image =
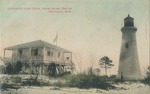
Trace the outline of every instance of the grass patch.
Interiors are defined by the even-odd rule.
[[[48,86],[50,84],[41,79],[35,79],[35,77],[31,77],[27,79],[24,79],[21,83],[22,86]]]
[[[18,89],[22,86],[15,84],[3,83],[1,87],[2,90],[13,89]]]

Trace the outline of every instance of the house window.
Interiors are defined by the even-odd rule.
[[[38,49],[35,49],[34,52],[34,56],[37,56],[38,54]]]
[[[32,49],[31,53],[32,51],[32,55],[37,56],[38,54],[38,49]]]
[[[47,51],[47,56],[50,56],[50,51]]]
[[[53,52],[51,52],[51,56],[53,56]]]
[[[129,46],[127,42],[125,45],[125,48],[128,48]]]

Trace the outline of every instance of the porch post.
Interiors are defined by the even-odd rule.
[[[73,72],[73,67],[72,56],[72,52],[70,53],[71,55],[71,72]]]
[[[43,63],[41,67],[43,68],[41,68],[42,76],[45,72],[45,66],[44,66],[46,59],[46,49],[44,45],[43,52],[43,59],[42,63]]]
[[[46,54],[45,50],[46,52],[45,47],[44,45],[43,52],[43,64],[46,59]]]
[[[63,54],[62,53],[63,57],[62,61],[65,62],[64,59],[64,54],[66,53],[62,52]]]
[[[70,53],[71,55],[71,63],[72,61],[72,52]]]
[[[4,50],[4,59],[5,57],[5,48]]]
[[[30,61],[26,62],[30,64],[28,65],[32,67],[30,68],[29,69],[28,74],[32,74],[33,69],[32,62],[32,56],[31,49],[33,48],[29,48],[29,60]]]

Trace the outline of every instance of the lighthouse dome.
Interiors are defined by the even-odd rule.
[[[124,20],[124,27],[134,27],[134,19],[132,17],[131,18],[129,14]]]

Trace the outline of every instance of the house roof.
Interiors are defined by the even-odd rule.
[[[29,48],[42,47],[55,48],[60,51],[66,52],[70,53],[71,51],[65,49],[52,44],[41,40],[36,40],[38,41],[34,41],[30,42],[17,45],[4,48],[6,49],[4,50],[12,50],[16,49]]]

